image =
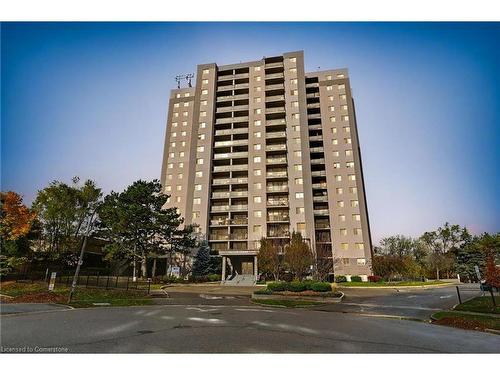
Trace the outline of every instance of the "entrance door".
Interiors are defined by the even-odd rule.
[[[242,274],[253,274],[253,262],[242,262]]]

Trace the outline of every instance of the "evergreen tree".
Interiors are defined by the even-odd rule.
[[[213,272],[213,265],[212,258],[210,255],[210,248],[205,240],[199,248],[194,261],[192,272],[194,276],[203,276],[208,275]]]

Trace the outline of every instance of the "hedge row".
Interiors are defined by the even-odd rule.
[[[319,292],[327,292],[332,291],[331,284],[326,282],[304,281],[295,281],[293,282],[275,282],[267,284],[267,290],[271,292],[285,291],[296,292],[300,292],[308,290]]]

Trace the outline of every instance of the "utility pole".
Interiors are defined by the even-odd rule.
[[[95,215],[96,211],[95,209],[92,213],[91,217],[89,219],[81,248],[79,259],[75,272],[70,292],[68,298],[68,304],[71,303],[72,297],[75,291],[80,270],[81,266],[83,263],[83,258],[84,254],[87,244],[88,237],[92,228],[93,224],[93,219]]]

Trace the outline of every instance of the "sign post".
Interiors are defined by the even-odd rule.
[[[49,291],[53,291],[55,286],[57,272],[52,272],[51,275],[48,288]]]

